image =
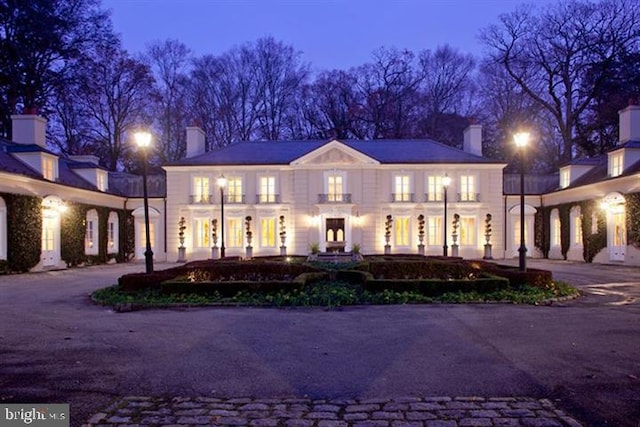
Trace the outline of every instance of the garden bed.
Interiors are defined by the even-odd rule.
[[[514,268],[481,261],[467,261],[457,258],[408,256],[372,256],[357,264],[305,263],[303,257],[291,258],[260,258],[248,261],[236,259],[197,261],[147,275],[140,273],[120,277],[119,285],[98,291],[91,297],[98,303],[117,306],[124,304],[128,306],[217,305],[303,306],[321,305],[332,306],[366,304],[457,302],[485,302],[489,301],[539,303],[550,299],[577,295],[577,291],[566,284],[554,283],[550,272],[531,269],[523,273]]]

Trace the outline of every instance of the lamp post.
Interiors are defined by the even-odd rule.
[[[223,259],[225,258],[225,242],[224,231],[225,227],[224,214],[224,188],[227,184],[227,180],[222,173],[217,179],[217,183],[219,187],[220,191],[221,209],[221,239],[220,258]]]
[[[444,195],[443,194],[444,208],[444,216],[443,223],[444,221],[443,242],[443,256],[448,257],[447,232],[447,188],[451,183],[451,179],[446,173],[442,180],[442,184]]]
[[[148,274],[153,272],[153,253],[151,247],[150,231],[149,212],[148,200],[147,179],[147,150],[151,143],[151,134],[148,132],[141,131],[134,134],[134,138],[138,147],[142,150],[143,158],[143,192],[144,206],[145,228],[146,245],[145,256],[146,273]]]
[[[525,159],[525,148],[529,141],[530,135],[528,132],[519,132],[514,135],[514,141],[520,152],[520,246],[518,250],[519,252],[519,271],[526,271],[526,255],[527,249],[525,243],[525,214],[524,210],[525,206],[524,189],[524,175],[525,167],[524,163]]]

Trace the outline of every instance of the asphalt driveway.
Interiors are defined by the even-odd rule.
[[[118,397],[129,395],[234,397],[238,396],[335,398],[421,396],[525,396],[549,399],[586,425],[637,426],[640,419],[640,269],[534,260],[530,266],[552,269],[556,278],[577,284],[587,295],[577,300],[543,307],[497,304],[354,307],[339,310],[301,309],[204,308],[180,310],[155,310],[119,313],[89,303],[90,291],[112,283],[124,272],[143,271],[144,265],[102,266],[56,272],[0,277],[0,402],[71,402],[72,424],[77,425]]]

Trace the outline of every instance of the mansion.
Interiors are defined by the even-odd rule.
[[[219,258],[224,245],[227,256],[305,255],[312,251],[359,251],[364,254],[403,253],[459,256],[470,259],[482,258],[489,243],[493,259],[517,257],[520,238],[520,176],[503,173],[506,164],[482,156],[482,127],[473,123],[465,130],[463,150],[429,140],[326,140],[266,142],[239,142],[205,153],[205,133],[198,127],[187,127],[187,157],[163,166],[165,174],[149,176],[149,208],[151,245],[156,260],[179,261]],[[93,156],[61,156],[48,150],[45,143],[46,120],[36,115],[15,115],[13,119],[13,141],[0,140],[0,264],[12,272],[58,268],[90,262],[120,262],[143,259],[146,241],[141,177],[104,170]],[[596,158],[578,159],[549,176],[526,176],[524,215],[527,256],[640,266],[640,107],[631,105],[620,112],[620,141],[616,148]]]

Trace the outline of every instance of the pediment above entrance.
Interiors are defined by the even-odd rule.
[[[378,161],[336,140],[333,140],[295,160],[290,164],[295,165],[341,166],[373,164],[379,164]]]

